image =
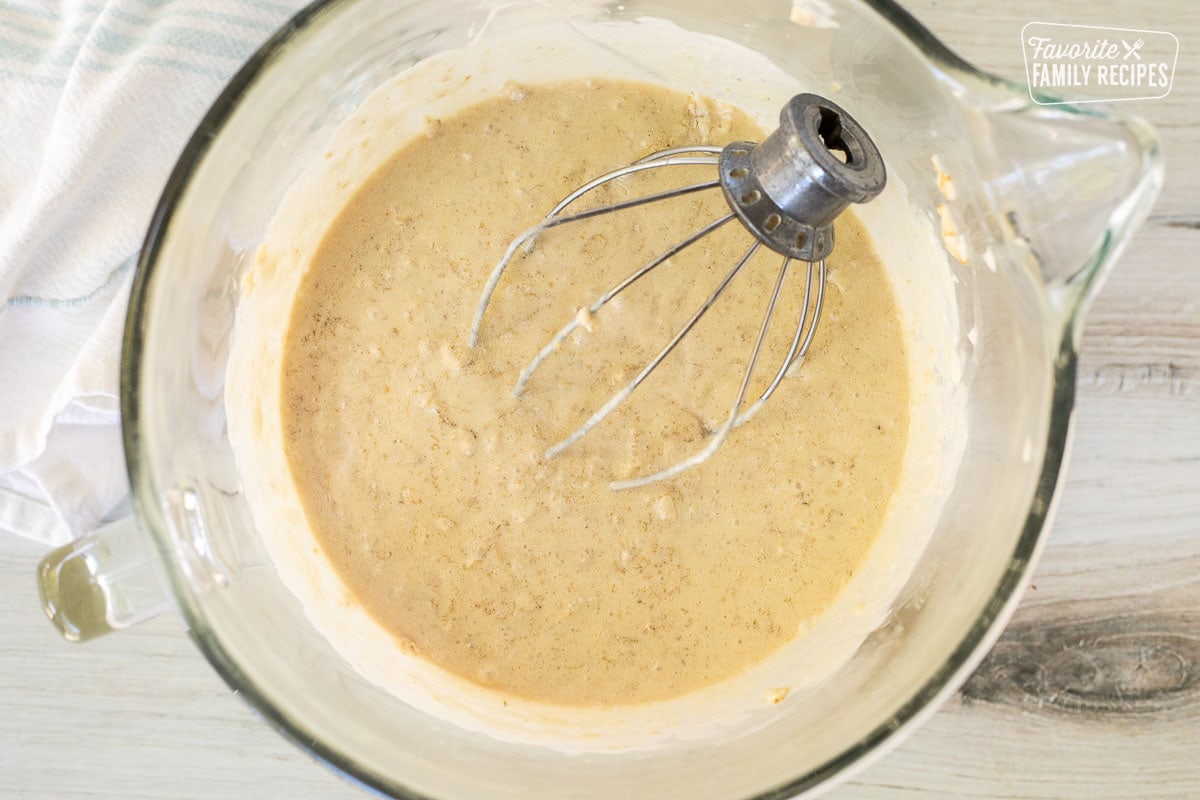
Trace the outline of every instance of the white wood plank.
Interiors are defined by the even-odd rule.
[[[0,544],[0,617],[4,632],[0,640],[0,798],[40,799],[98,798],[227,800],[231,798],[362,798],[362,792],[330,774],[275,733],[220,681],[187,637],[177,616],[164,617],[137,628],[83,645],[65,644],[41,616],[32,570],[40,551],[30,543],[7,539]]]
[[[1200,795],[1200,585],[1200,536],[1155,542],[1152,547],[1132,548],[1125,542],[1060,545],[1049,550],[1031,590],[1000,643],[955,699],[893,754],[831,797],[888,800],[913,797],[980,798],[1012,800],[1035,798],[1088,798],[1092,800],[1128,800],[1132,798],[1193,798]]]

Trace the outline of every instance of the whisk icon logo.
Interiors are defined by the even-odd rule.
[[[1169,32],[1126,28],[1117,28],[1038,22],[1029,22],[1022,28],[1021,37],[1030,96],[1034,102],[1046,105],[1157,99],[1167,96],[1172,86],[1179,47],[1177,36]]]

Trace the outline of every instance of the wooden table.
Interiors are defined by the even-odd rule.
[[[1018,31],[1031,19],[1173,31],[1182,42],[1173,91],[1167,99],[1137,103],[1136,110],[1158,126],[1170,165],[1161,201],[1094,305],[1081,353],[1076,441],[1061,506],[1034,584],[998,646],[955,698],[900,748],[832,794],[836,798],[1083,798],[1200,798],[1200,267],[1200,14],[1191,0],[1149,0],[1134,4],[1020,0],[919,1],[911,4],[914,14],[968,59],[1010,79],[1024,77]],[[41,617],[32,574],[41,550],[22,540],[4,539],[0,552],[0,798],[286,798],[361,799],[363,792],[335,778],[269,729],[210,671],[172,616],[82,647],[63,644]]]

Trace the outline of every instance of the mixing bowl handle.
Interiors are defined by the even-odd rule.
[[[110,632],[127,628],[150,619],[171,606],[151,543],[138,527],[133,516],[127,516],[103,527],[84,537],[53,551],[41,561],[37,572],[39,591],[44,612],[67,641],[82,642]]]

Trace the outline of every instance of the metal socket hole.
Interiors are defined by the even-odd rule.
[[[774,232],[781,223],[782,220],[780,214],[771,214],[765,221],[762,228],[768,233]]]
[[[855,163],[850,147],[843,137],[843,129],[840,115],[832,109],[821,106],[819,110],[818,136],[823,144],[830,153],[841,162],[851,166]]]
[[[762,197],[761,193],[757,190],[752,190],[742,195],[741,199],[744,204],[751,205],[757,203]]]

